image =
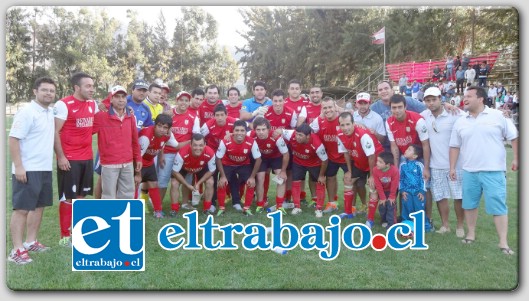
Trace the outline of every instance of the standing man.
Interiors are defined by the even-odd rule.
[[[399,93],[402,95],[404,95],[407,85],[408,78],[406,77],[406,73],[403,73],[400,79],[399,80]]]
[[[242,107],[242,103],[239,98],[240,98],[240,93],[239,89],[235,87],[230,87],[232,88],[229,88],[227,93],[228,99],[228,103],[226,104],[228,115],[229,116],[239,120],[240,117],[240,112]]]
[[[126,101],[127,91],[121,86],[114,86],[111,91],[111,106],[107,112],[100,111],[95,115],[94,120],[93,133],[98,133],[98,147],[102,168],[101,172],[102,194],[102,199],[130,199],[134,197],[135,186],[134,181],[134,171],[140,172],[142,164],[135,119],[131,112],[126,109]]]
[[[199,111],[200,127],[204,124],[209,120],[214,119],[214,113],[215,107],[219,104],[225,104],[219,97],[219,90],[218,86],[213,84],[214,85],[209,85],[206,89],[206,101],[202,102],[201,106],[199,107]]]
[[[158,115],[163,113],[163,106],[159,103],[162,92],[162,88],[159,84],[154,83],[150,85],[148,90],[146,99],[144,100],[144,104],[145,104],[149,107],[153,121],[155,120]]]
[[[149,107],[143,102],[146,98],[149,85],[144,80],[138,79],[133,84],[132,91],[131,95],[127,96],[127,106],[133,109],[136,120],[136,124],[138,132],[144,127],[146,127],[154,125],[153,118]]]
[[[162,107],[164,113],[168,114],[171,109],[171,106],[168,101],[168,96],[171,91],[170,90],[169,86],[165,83],[161,83],[160,86],[162,88],[160,96],[159,103]]]
[[[243,101],[241,109],[240,118],[242,120],[252,123],[253,120],[257,115],[264,116],[268,109],[268,107],[272,105],[272,101],[266,97],[266,92],[267,88],[265,83],[261,81],[256,81],[253,85],[253,97]]]
[[[294,111],[298,116],[297,127],[306,121],[307,116],[306,107],[309,103],[309,100],[304,98],[301,94],[301,82],[296,79],[292,79],[289,83],[288,94],[290,95],[285,100],[285,105]]]
[[[430,170],[431,168],[431,189],[433,200],[437,203],[437,207],[440,215],[442,226],[436,232],[442,234],[450,232],[449,220],[449,209],[448,198],[452,196],[454,203],[454,210],[457,218],[456,237],[464,238],[464,213],[462,207],[462,185],[461,160],[458,160],[456,167],[456,180],[450,179],[449,173],[450,169],[449,154],[449,146],[450,138],[454,124],[459,118],[466,114],[462,112],[458,115],[449,114],[442,105],[441,100],[441,91],[436,87],[430,87],[425,92],[425,96],[424,101],[428,108],[420,114],[425,120],[429,138],[431,151]]]
[[[478,215],[478,208],[482,194],[484,194],[486,213],[494,216],[493,217],[499,239],[498,246],[503,254],[510,255],[516,254],[510,248],[507,241],[508,227],[508,211],[506,203],[506,154],[503,139],[511,140],[513,154],[513,160],[510,167],[514,171],[518,170],[518,133],[512,123],[508,122],[500,111],[488,108],[484,104],[487,95],[483,87],[470,87],[465,94],[465,106],[468,110],[468,115],[457,120],[454,126],[450,141],[450,176],[453,180],[457,179],[456,168],[456,162],[461,154],[463,174],[463,206],[468,229],[466,237],[462,242],[470,245],[476,238],[476,226]]]
[[[13,248],[9,255],[8,260],[20,265],[31,263],[32,261],[27,251],[40,252],[50,249],[37,240],[38,233],[40,228],[44,207],[52,206],[53,200],[52,178],[54,123],[53,111],[48,107],[55,100],[56,83],[50,78],[40,78],[35,81],[33,91],[35,99],[15,115],[9,136],[9,148],[12,162],[12,204],[13,210],[10,223],[10,229]],[[24,235],[26,235],[26,239],[24,243]]]
[[[59,217],[61,233],[60,245],[71,247],[71,243],[72,199],[78,199],[92,194],[93,184],[93,166],[92,133],[94,116],[98,111],[96,103],[92,100],[95,88],[92,77],[85,73],[80,72],[74,74],[71,79],[74,94],[57,101],[54,108],[55,120],[55,132],[54,147],[57,159],[57,166],[58,192],[60,200],[59,209]]]
[[[192,96],[188,110],[188,112],[198,117],[199,115],[199,108],[203,102],[204,100],[205,92],[200,88],[196,88],[191,92],[191,96]]]
[[[467,84],[476,85],[476,79],[475,81],[476,74],[476,70],[473,68],[468,68],[465,70],[465,74],[464,74]]]
[[[310,97],[309,98],[309,103],[305,106],[307,113],[307,117],[306,121],[309,125],[310,124],[321,114],[321,103],[323,95],[321,87],[317,86],[315,86],[310,88],[309,93]]]
[[[371,98],[370,94],[366,92],[362,92],[357,94],[356,99],[356,106],[357,110],[353,113],[354,122],[358,124],[364,125],[376,137],[379,142],[384,143],[386,139],[386,134],[385,125],[384,121],[380,115],[374,111],[370,109],[371,102],[370,98]]]
[[[465,76],[465,72],[460,65],[456,71],[456,88],[457,86],[456,92],[457,94],[462,93],[463,93],[464,87]]]

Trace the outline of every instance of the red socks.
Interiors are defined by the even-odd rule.
[[[293,201],[296,208],[300,208],[300,201],[301,185],[301,181],[293,181],[292,184],[292,193],[291,191]],[[288,192],[287,190],[287,194],[288,196]]]
[[[368,215],[367,220],[374,221],[374,217],[376,212],[376,209],[378,204],[378,200],[376,199],[371,199],[369,200],[368,209]]]
[[[300,199],[303,199],[303,201],[306,197],[306,192],[305,191],[301,191],[300,195]]]
[[[270,173],[266,172],[265,174],[264,185],[264,195],[266,199],[267,194],[268,194],[270,178]]]
[[[64,201],[60,201],[59,208],[59,219],[60,223],[61,237],[69,237],[70,235],[70,230],[72,219],[72,203],[71,203]]]
[[[178,202],[174,203],[171,203],[171,210],[174,210],[172,211],[178,212],[180,207],[180,203]]]
[[[317,199],[316,208],[317,210],[321,210],[323,209],[323,205],[325,201],[325,185],[322,184],[318,182],[317,184],[316,182],[316,191]]]
[[[283,203],[285,199],[284,197],[277,197],[276,195],[276,209],[282,208]]]
[[[218,186],[217,189],[217,197],[219,208],[219,210],[225,210],[225,202],[227,191],[227,186],[221,187],[222,186]]]
[[[162,209],[162,203],[159,188],[157,187],[155,188],[150,188],[148,189],[148,193],[152,201],[153,205],[155,211],[161,211]]]
[[[253,197],[254,197],[255,187],[250,188],[247,185],[246,190],[244,205],[244,210],[249,210],[252,203]]]
[[[354,213],[352,211],[353,192],[352,190],[347,190],[349,191],[344,191],[344,209],[345,213],[350,214]]]

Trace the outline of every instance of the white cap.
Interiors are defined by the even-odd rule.
[[[119,92],[123,92],[126,96],[127,94],[127,92],[125,88],[119,85],[112,87],[110,93],[111,91],[111,95],[113,96]]]
[[[370,102],[370,94],[365,92],[361,92],[363,93],[358,93],[356,97],[356,101],[358,102],[359,101],[363,101]]]
[[[424,94],[424,97],[430,96],[434,96],[438,97],[441,96],[441,92],[439,88],[437,87],[431,87],[427,89]]]

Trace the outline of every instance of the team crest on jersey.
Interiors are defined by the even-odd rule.
[[[283,118],[281,122],[282,122],[283,124],[287,121]]]
[[[311,152],[307,149],[305,149],[305,152],[307,153]]]
[[[367,149],[370,149],[372,146],[373,145],[369,142],[368,141],[365,145]]]
[[[424,125],[421,129],[422,134],[423,133],[426,133],[427,131],[426,125],[425,127]]]
[[[204,163],[204,161],[200,161],[200,165],[203,165]]]
[[[271,144],[267,144],[267,148],[270,148],[271,146]]]
[[[410,133],[408,132],[410,132],[410,127],[406,127],[406,132]]]
[[[146,113],[147,112],[142,111],[141,114],[142,117],[145,117]]]
[[[184,121],[185,125],[188,125],[189,121],[187,119]]]
[[[246,154],[248,153],[248,149],[244,149],[243,151],[245,155]]]

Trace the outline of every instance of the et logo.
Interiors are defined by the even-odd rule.
[[[124,200],[116,200],[74,199],[72,207],[72,271],[144,271],[145,267],[145,220],[143,200],[136,199]]]

